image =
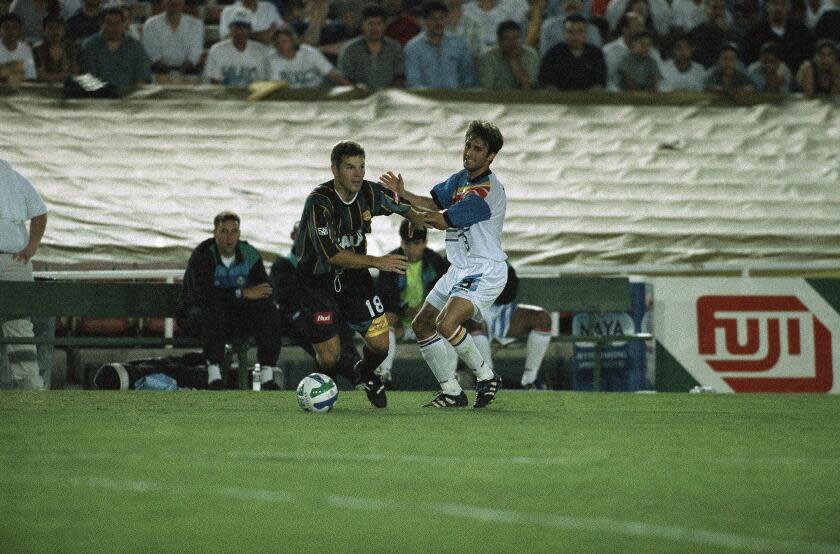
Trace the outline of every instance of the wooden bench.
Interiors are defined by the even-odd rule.
[[[144,318],[174,318],[181,288],[178,284],[132,282],[109,283],[72,281],[0,282],[0,320],[16,316],[49,317],[65,316],[102,318],[115,317]],[[159,348],[170,346],[180,348],[201,348],[200,340],[195,338],[160,336],[113,336],[5,337],[0,334],[0,344],[49,344],[71,350],[82,348],[136,347]],[[248,388],[247,344],[235,345],[239,363],[238,381],[240,388]]]
[[[603,314],[609,312],[631,312],[630,284],[628,278],[578,277],[551,277],[547,278],[529,277],[520,277],[516,302],[537,305],[551,311],[587,313],[590,329],[603,318]],[[618,335],[557,335],[553,340],[571,343],[593,343],[593,390],[600,390],[602,361],[601,356],[603,348],[617,342],[634,341],[649,341],[653,338],[648,332]]]

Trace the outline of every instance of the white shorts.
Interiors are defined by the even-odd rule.
[[[490,319],[486,321],[490,339],[496,341],[504,347],[518,340],[515,337],[511,338],[507,337],[510,326],[511,320],[517,308],[517,303],[510,303],[506,304],[494,304],[490,310]]]
[[[442,310],[450,297],[460,297],[468,300],[474,305],[473,319],[478,322],[491,320],[491,309],[497,297],[503,290],[507,280],[507,264],[503,261],[487,261],[483,263],[474,264],[464,268],[450,267],[446,274],[440,278],[426,297],[426,301],[438,310]]]

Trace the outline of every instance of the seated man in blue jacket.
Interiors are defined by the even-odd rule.
[[[224,389],[220,368],[223,361],[225,344],[236,338],[255,337],[257,346],[257,360],[261,365],[262,390],[277,390],[273,375],[280,348],[277,312],[272,299],[272,289],[259,252],[247,242],[240,240],[240,217],[233,212],[224,211],[215,216],[213,237],[200,243],[191,255],[184,277],[182,294],[177,321],[179,327],[189,336],[196,336],[202,338],[204,354],[207,360],[208,389]]]

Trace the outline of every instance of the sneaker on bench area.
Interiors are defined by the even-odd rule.
[[[466,407],[468,404],[468,400],[466,394],[462,391],[457,395],[449,395],[440,390],[431,401],[423,405],[423,407],[454,408],[461,407]]]
[[[493,401],[497,392],[501,387],[502,381],[499,376],[494,374],[492,378],[476,382],[476,398],[474,406],[477,409],[485,407]]]

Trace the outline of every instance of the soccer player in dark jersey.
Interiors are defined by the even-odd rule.
[[[396,213],[421,226],[424,218],[407,204],[400,204],[398,196],[378,183],[365,180],[365,151],[358,143],[342,140],[331,151],[331,168],[334,178],[318,186],[307,198],[301,219],[300,233],[294,243],[293,254],[299,261],[297,269],[302,288],[302,302],[311,321],[311,339],[321,371],[333,375],[341,354],[341,343],[338,330],[338,318],[343,318],[364,340],[363,357],[356,365],[360,383],[374,407],[384,408],[387,403],[384,386],[374,371],[387,356],[389,346],[388,327],[383,305],[376,292],[369,268],[404,274],[408,262],[404,255],[371,256],[366,253],[366,234],[371,231],[371,218]]]

